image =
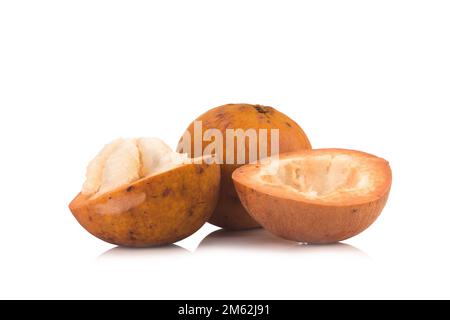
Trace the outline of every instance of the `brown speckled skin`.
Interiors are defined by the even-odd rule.
[[[188,237],[196,231],[208,220],[217,204],[220,185],[220,167],[216,164],[187,164],[152,177],[145,178],[119,189],[94,199],[89,199],[80,193],[72,202],[69,207],[75,217],[82,226],[93,235],[107,242],[118,245],[134,247],[143,247],[161,245],[173,243]]]
[[[357,235],[369,227],[378,217],[386,204],[390,191],[392,176],[389,166],[386,161],[386,183],[374,193],[372,199],[362,203],[330,205],[306,201],[301,198],[296,199],[285,197],[275,196],[269,192],[264,192],[264,188],[256,190],[247,183],[246,174],[253,175],[259,170],[257,165],[248,165],[237,170],[233,175],[234,183],[242,203],[251,215],[256,220],[268,231],[282,238],[294,241],[315,244],[322,244],[339,242]]]
[[[195,120],[203,122],[203,132],[212,128],[221,130],[225,140],[226,129],[268,129],[269,136],[268,141],[269,148],[268,152],[270,156],[270,129],[279,129],[280,137],[280,144],[279,149],[281,153],[297,151],[307,149],[311,149],[311,145],[306,135],[299,125],[287,116],[273,108],[259,105],[241,104],[227,104],[210,110]],[[237,165],[223,164],[221,167],[221,190],[218,205],[209,222],[220,227],[235,230],[256,228],[260,225],[249,215],[241,204],[233,184],[231,176],[234,170],[242,165]],[[194,122],[187,129],[194,138]],[[194,144],[192,140],[191,147],[191,156],[193,155],[194,149]],[[248,162],[248,145],[246,145],[246,158]],[[224,159],[226,156],[226,147],[224,142]],[[203,142],[204,149],[210,142]]]

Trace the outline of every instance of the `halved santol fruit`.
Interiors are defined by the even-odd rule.
[[[93,235],[105,241],[118,245],[138,247],[152,246],[173,243],[188,237],[196,231],[209,219],[217,204],[220,185],[220,167],[216,163],[208,164],[206,159],[189,159],[184,155],[174,152],[161,140],[153,138],[143,138],[139,139],[119,139],[106,146],[88,166],[85,183],[81,192],[71,203],[69,207],[75,217],[82,226]]]
[[[283,238],[299,242],[314,243],[333,243],[353,237],[366,229],[375,221],[385,206],[391,186],[392,176],[389,163],[385,160],[363,152],[339,149],[322,149],[285,154],[269,162],[246,165],[236,170],[232,176],[237,191],[242,203],[251,216],[267,230]]]

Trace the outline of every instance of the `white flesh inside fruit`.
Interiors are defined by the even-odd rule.
[[[277,188],[281,188],[304,198],[312,200],[343,200],[343,198],[352,198],[370,195],[375,190],[385,181],[379,178],[385,176],[378,173],[376,161],[385,161],[377,158],[366,158],[341,154],[321,154],[316,156],[310,156],[281,159],[263,168],[257,178],[265,185],[270,185]]]
[[[186,161],[187,156],[173,151],[162,140],[155,138],[139,138],[137,139],[117,139],[103,148],[100,152],[90,163],[87,169],[85,182],[82,189],[82,194],[96,197],[146,177],[150,177],[159,173],[171,170]]]

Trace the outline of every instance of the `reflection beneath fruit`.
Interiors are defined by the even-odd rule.
[[[211,233],[202,240],[198,249],[211,248],[217,249],[218,248],[247,248],[251,249],[260,247],[263,248],[279,248],[298,247],[297,243],[281,239],[274,236],[262,229],[258,229],[242,231],[230,231],[221,229]]]
[[[218,230],[205,237],[198,247],[197,251],[214,251],[224,249],[231,251],[266,252],[271,254],[276,253],[296,253],[322,255],[326,254],[348,256],[370,259],[367,253],[353,246],[344,243],[340,243],[325,245],[314,245],[298,243],[278,238],[262,229],[244,231],[234,231]]]
[[[137,259],[141,260],[146,259],[152,259],[160,257],[176,256],[185,255],[189,254],[189,251],[184,248],[174,244],[171,245],[147,248],[132,248],[122,247],[118,246],[108,250],[100,255],[97,259],[98,261],[121,258],[130,259]]]
[[[213,255],[217,254],[228,258],[232,255],[245,255],[255,254],[263,256],[266,254],[271,256],[279,254],[285,254],[298,257],[306,255],[321,258],[333,257],[340,260],[350,258],[365,259],[370,260],[370,257],[363,251],[353,246],[344,243],[340,243],[325,245],[314,245],[298,243],[286,240],[276,237],[262,229],[258,229],[243,231],[229,231],[221,229],[209,234],[202,240],[195,252],[201,254]],[[178,245],[172,244],[172,245],[148,248],[137,248],[115,247],[106,251],[97,258],[97,261],[117,260],[124,261],[132,261],[136,260],[143,261],[150,260],[153,262],[160,260],[167,261],[181,257],[190,255],[190,251]]]

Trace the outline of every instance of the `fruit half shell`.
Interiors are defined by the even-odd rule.
[[[75,217],[84,228],[96,237],[113,244],[125,246],[142,247],[174,243],[187,237],[199,229],[210,217],[216,206],[218,198],[220,185],[220,167],[216,164],[192,164],[181,165],[171,170],[149,177],[142,179],[97,197],[89,197],[80,193],[71,203],[69,207]]]
[[[353,237],[366,229],[377,219],[384,207],[388,198],[392,179],[391,169],[387,161],[372,155],[358,151],[338,149],[320,149],[280,155],[279,160],[274,160],[269,163],[256,163],[237,168],[232,177],[241,202],[252,217],[266,229],[276,235],[289,240],[308,243],[333,243]]]

